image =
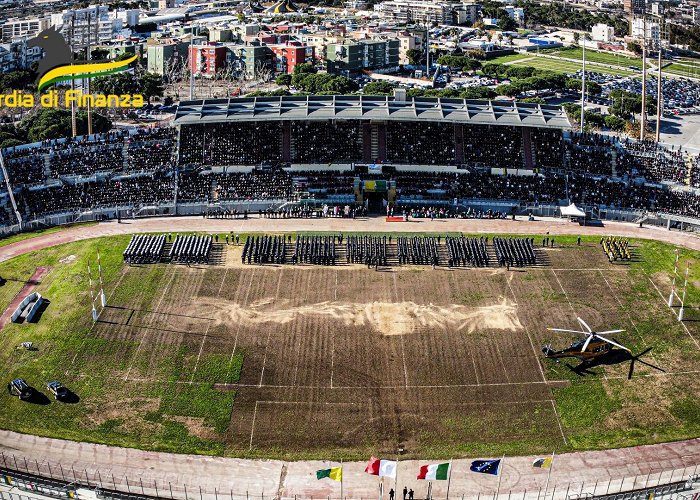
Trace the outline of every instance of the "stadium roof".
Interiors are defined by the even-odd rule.
[[[272,97],[249,97],[225,99],[208,99],[181,102],[176,113],[175,124],[181,125],[241,121],[272,120],[313,120],[346,119],[418,121],[438,121],[479,125],[500,125],[568,129],[571,125],[563,108],[558,106],[506,101],[486,101],[449,98],[417,98],[400,101],[393,97],[377,96],[276,96]]]

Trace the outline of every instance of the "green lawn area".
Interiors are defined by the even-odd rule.
[[[498,57],[491,59],[486,60],[481,63],[483,64],[487,64],[491,63],[502,64],[529,58],[534,57],[529,54],[523,54],[517,53]]]
[[[635,58],[604,52],[598,52],[591,50],[586,50],[586,62],[596,62],[604,64],[616,65],[625,68],[632,66],[641,70],[642,66],[641,58]],[[581,60],[583,55],[583,48],[575,47],[569,47],[571,48],[557,49],[548,52],[549,54],[567,58]]]
[[[562,73],[574,73],[581,69],[581,65],[574,62],[553,59],[541,57],[536,58],[523,61],[517,61],[512,65],[521,66],[527,66],[545,70],[549,70]],[[617,70],[591,63],[586,65],[587,71],[597,72],[599,73],[626,76],[630,76],[636,73],[630,70]]]
[[[700,62],[684,62],[682,63],[674,62],[669,65],[664,67],[663,70],[664,73],[669,73],[681,76],[687,77],[691,77],[700,78]]]

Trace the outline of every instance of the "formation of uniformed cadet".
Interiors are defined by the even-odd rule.
[[[349,236],[346,240],[346,259],[347,263],[360,263],[365,264],[369,267],[376,266],[387,266],[387,236],[366,236]]]
[[[129,264],[136,263],[155,263],[160,262],[161,256],[166,239],[165,235],[154,236],[144,235],[134,235],[129,244],[123,253],[123,260]]]
[[[266,235],[261,236],[256,236],[247,238],[244,245],[242,253],[242,263],[258,263],[263,264],[267,263],[284,264],[286,260],[287,239],[282,235],[276,235],[272,236]]]
[[[609,236],[601,238],[600,243],[602,246],[604,251],[610,262],[621,260],[630,260],[631,257],[629,249],[629,241],[627,240]]]
[[[449,267],[465,266],[470,265],[478,267],[488,266],[489,262],[488,252],[486,246],[487,238],[483,237],[478,238],[467,238],[463,236],[457,237],[451,237],[447,236],[445,240],[448,252],[448,263]]]
[[[534,239],[530,238],[510,238],[494,237],[493,242],[499,266],[506,266],[510,267],[515,266],[521,267],[527,265],[533,265],[537,262],[534,250]]]
[[[247,218],[247,211],[243,212],[239,211],[236,209],[225,209],[221,208],[219,209],[212,209],[208,210],[205,216],[206,218],[217,219],[238,219]]]
[[[306,263],[324,265],[336,265],[336,236],[297,236],[294,252],[292,259],[293,263]]]
[[[398,237],[396,242],[398,259],[400,264],[432,265],[434,267],[439,264],[438,243],[438,238],[432,237]]]
[[[182,236],[178,235],[169,252],[169,257],[172,262],[193,263],[203,263],[208,262],[212,243],[212,236],[208,235],[202,235],[198,236],[194,235]]]

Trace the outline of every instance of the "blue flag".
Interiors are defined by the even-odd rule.
[[[497,476],[499,474],[499,470],[501,459],[495,460],[476,460],[471,463],[470,470],[474,472],[488,474]]]

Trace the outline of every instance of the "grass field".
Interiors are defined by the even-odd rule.
[[[686,61],[682,62],[674,62],[663,68],[663,73],[671,73],[680,76],[698,78],[700,77],[700,63],[697,61]]]
[[[563,73],[574,73],[581,69],[581,64],[569,61],[534,56],[532,59],[517,60],[513,65],[518,66],[527,66]],[[603,74],[609,74],[623,76],[631,76],[636,74],[632,70],[613,69],[593,63],[586,64],[587,71],[597,72]]]
[[[598,63],[619,66],[625,68],[634,67],[642,70],[642,62],[641,58],[635,58],[603,52],[599,52],[592,50],[586,50],[586,59],[587,63]],[[562,49],[554,49],[546,53],[571,59],[582,60],[583,56],[583,50],[579,47],[571,47]]]
[[[51,301],[38,324],[8,324],[0,336],[0,360],[5,378],[22,377],[42,392],[46,381],[58,378],[80,397],[76,404],[29,404],[5,395],[0,406],[0,427],[34,434],[158,450],[255,457],[314,458],[366,458],[367,453],[393,453],[400,443],[411,457],[432,458],[597,449],[696,437],[700,432],[699,376],[700,268],[692,267],[686,323],[678,323],[664,302],[669,290],[674,248],[658,242],[634,242],[634,262],[609,264],[593,237],[576,246],[574,237],[557,237],[556,248],[537,251],[543,265],[527,270],[396,267],[382,272],[346,265],[333,267],[240,265],[240,247],[227,246],[223,265],[190,267],[170,265],[123,266],[120,259],[129,237],[113,237],[66,244],[0,263],[0,274],[9,281],[0,289],[3,310],[39,264],[52,268],[37,289]],[[654,347],[643,359],[667,369],[663,375],[638,363],[633,380],[627,381],[628,362],[593,368],[590,375],[578,376],[563,364],[543,359],[539,349],[547,341],[562,349],[574,338],[548,333],[547,327],[574,328],[579,315],[596,328],[624,328],[617,338],[636,353]],[[100,249],[109,304],[94,327],[90,322],[86,267]],[[39,351],[14,350],[20,342],[32,340]],[[682,250],[681,270],[689,258],[696,262],[700,254]]]
[[[517,54],[512,54],[498,57],[484,61],[483,64],[493,63],[498,64],[503,64],[521,60],[524,59],[531,58],[533,55],[516,53]]]

